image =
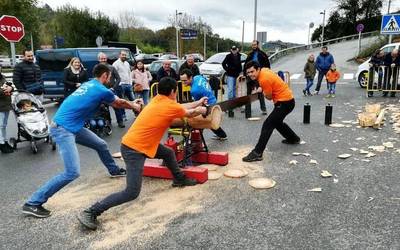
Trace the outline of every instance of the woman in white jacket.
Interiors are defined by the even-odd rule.
[[[132,77],[134,85],[134,90],[135,98],[142,98],[145,106],[148,103],[149,99],[149,92],[150,88],[149,86],[150,82],[152,79],[152,77],[149,71],[144,68],[144,65],[142,61],[137,61],[136,65],[136,69],[132,71]]]

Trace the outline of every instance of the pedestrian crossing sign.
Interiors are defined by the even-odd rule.
[[[381,30],[381,34],[400,34],[400,25],[399,27],[400,21],[400,15],[385,15],[383,16],[382,17]]]

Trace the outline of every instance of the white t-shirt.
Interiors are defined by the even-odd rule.
[[[121,79],[120,84],[128,84],[132,85],[132,83],[130,65],[127,61],[123,62],[122,63],[121,59],[119,59],[112,64],[112,65],[117,71]]]

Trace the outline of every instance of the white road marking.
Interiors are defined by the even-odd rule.
[[[299,79],[302,74],[292,74],[290,77],[291,80],[294,80]]]
[[[291,81],[291,83],[289,84],[294,85],[302,85],[304,84],[305,85],[306,83],[305,79],[303,83],[303,81]],[[354,84],[354,82],[352,82],[340,81],[340,80],[335,84],[339,85],[343,85]],[[326,81],[324,81],[321,83],[326,85]],[[314,85],[313,86],[317,85],[316,84],[316,81],[314,81]]]
[[[348,80],[352,80],[354,78],[354,74],[352,73],[347,73],[343,74],[343,79]]]

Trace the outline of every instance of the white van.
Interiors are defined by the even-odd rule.
[[[356,74],[356,78],[361,88],[366,88],[367,82],[367,77],[369,70],[369,65],[370,59],[368,59],[358,67],[358,70]],[[400,45],[400,43],[390,43],[392,44],[388,44],[382,47],[381,50],[383,50],[385,54],[389,53],[394,49],[399,49]]]

